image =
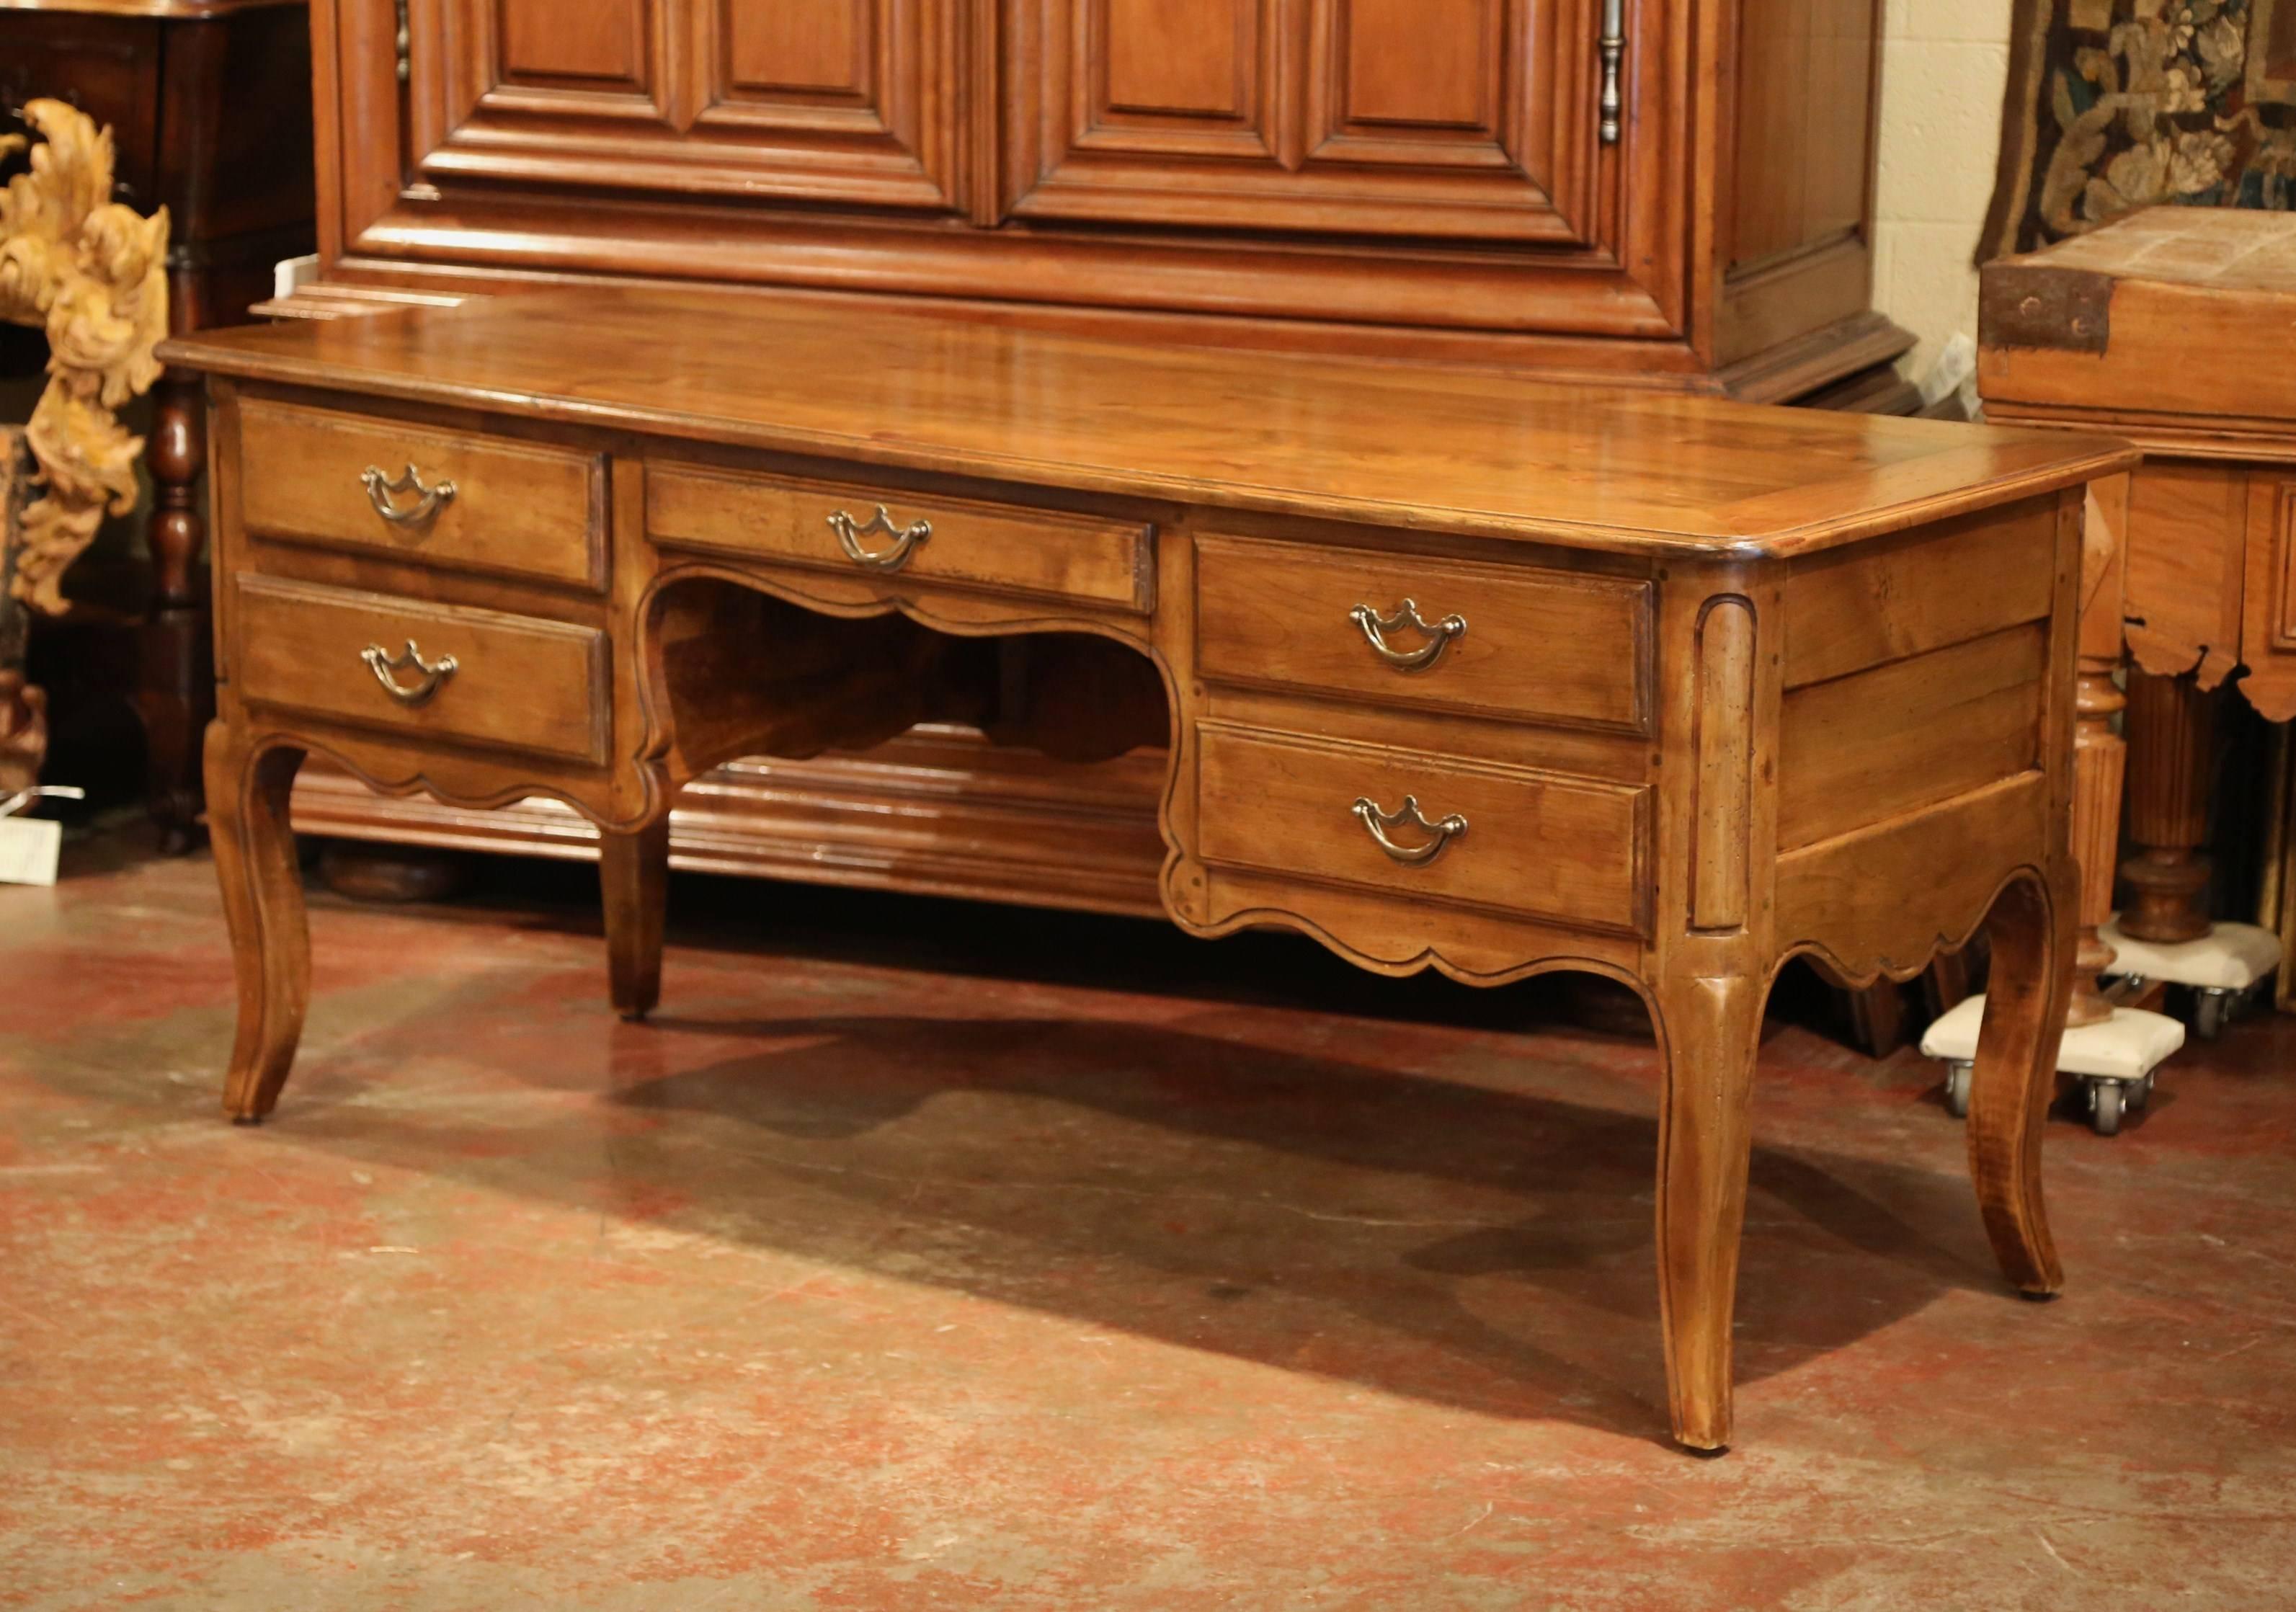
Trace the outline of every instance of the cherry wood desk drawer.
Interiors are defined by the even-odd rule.
[[[601,764],[607,758],[607,637],[595,629],[499,612],[422,603],[381,594],[243,575],[238,578],[234,628],[238,691],[244,700],[373,727]]]
[[[916,493],[656,465],[647,471],[648,532],[658,543],[773,559],[868,577],[888,576],[1083,601],[1144,613],[1151,604],[1152,528],[1141,524]]]
[[[373,552],[422,565],[532,578],[598,590],[605,586],[604,462],[601,456],[572,449],[413,426],[251,397],[240,404],[242,498],[244,523],[252,536]]]
[[[1645,732],[1650,723],[1652,588],[1638,580],[1209,536],[1197,542],[1198,656],[1204,674],[1216,679],[1361,696],[1376,701],[1535,719],[1613,731]]]
[[[1413,752],[1207,723],[1199,725],[1199,854],[1205,862],[1364,887],[1449,904],[1534,916],[1596,929],[1640,933],[1646,929],[1639,888],[1649,823],[1648,789]]]

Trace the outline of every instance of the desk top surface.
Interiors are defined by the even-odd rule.
[[[1738,405],[1718,400],[1534,380],[1499,373],[1293,353],[1141,344],[941,313],[764,295],[607,289],[544,292],[359,318],[201,333],[162,347],[167,362],[242,379],[328,389],[592,426],[1074,490],[1630,552],[1789,555],[2079,483],[2134,464],[2135,452],[2112,438]]]

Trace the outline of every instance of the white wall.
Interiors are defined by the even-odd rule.
[[[2007,74],[2010,0],[1886,0],[1876,203],[1875,295],[1878,308],[1922,340],[1902,368],[1919,381],[1954,333],[1976,334],[1978,278],[1972,261],[1990,197],[1997,160],[2001,102]]]

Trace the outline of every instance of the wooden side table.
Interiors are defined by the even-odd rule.
[[[1989,264],[1983,272],[1980,384],[1990,419],[2120,434],[2145,450],[2145,462],[2125,485],[2103,494],[2104,517],[2089,529],[2106,540],[2086,612],[2078,849],[2087,872],[2082,919],[2084,978],[2105,967],[2194,987],[2198,1029],[2212,1035],[2228,1009],[2279,965],[2279,939],[2256,926],[2210,923],[2205,847],[2214,770],[2216,708],[2229,680],[2270,721],[2296,718],[2296,372],[2285,360],[2296,340],[2296,217],[2264,211],[2160,208],[2038,252]],[[2136,854],[2120,868],[2129,904],[2112,924],[2109,873],[2122,805],[2122,765],[2109,719],[2125,705],[2128,826]],[[2127,656],[2126,700],[2114,683]]]
[[[0,0],[0,110],[12,111],[42,94],[68,101],[114,132],[122,199],[144,214],[167,206],[174,226],[168,266],[171,331],[177,334],[245,322],[247,308],[271,291],[274,264],[312,250],[316,237],[309,45],[306,0]],[[208,588],[203,571],[209,528],[200,484],[208,457],[199,378],[171,371],[159,382],[146,455],[154,499],[146,536],[152,575],[141,643],[137,704],[150,743],[151,804],[165,840],[180,848],[201,809],[200,737],[212,711]]]

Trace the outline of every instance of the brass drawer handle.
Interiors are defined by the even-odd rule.
[[[386,691],[397,701],[410,708],[422,706],[433,698],[457,669],[457,660],[450,654],[427,664],[422,658],[414,640],[408,639],[403,654],[390,657],[380,644],[369,644],[360,657]],[[422,680],[412,688],[400,685],[394,674],[410,670],[419,673]]]
[[[931,536],[932,528],[929,521],[919,520],[904,528],[896,527],[887,508],[880,503],[867,524],[857,524],[849,514],[840,510],[826,518],[846,555],[858,565],[886,571],[898,570],[910,561],[917,545]],[[894,538],[892,547],[874,552],[862,548],[862,537],[880,535]]]
[[[457,487],[450,479],[428,488],[422,485],[417,468],[410,462],[401,479],[389,479],[380,469],[371,465],[362,472],[361,481],[377,514],[394,526],[411,528],[425,524],[456,496]],[[395,500],[410,494],[418,495],[416,503],[401,508]]]
[[[1365,604],[1354,607],[1349,618],[1362,632],[1372,648],[1388,665],[1402,671],[1415,671],[1433,667],[1453,642],[1465,634],[1468,625],[1463,617],[1454,613],[1432,624],[1422,618],[1414,601],[1406,597],[1394,613],[1382,618]],[[1387,641],[1388,634],[1399,633],[1407,626],[1432,640],[1416,651],[1406,651],[1395,649]]]
[[[1381,849],[1393,860],[1411,866],[1431,863],[1455,839],[1468,831],[1467,820],[1456,814],[1432,822],[1423,813],[1415,797],[1406,795],[1400,810],[1393,814],[1383,813],[1369,797],[1357,799],[1351,810]],[[1405,847],[1390,838],[1389,831],[1406,824],[1435,837],[1426,844],[1414,847]]]

